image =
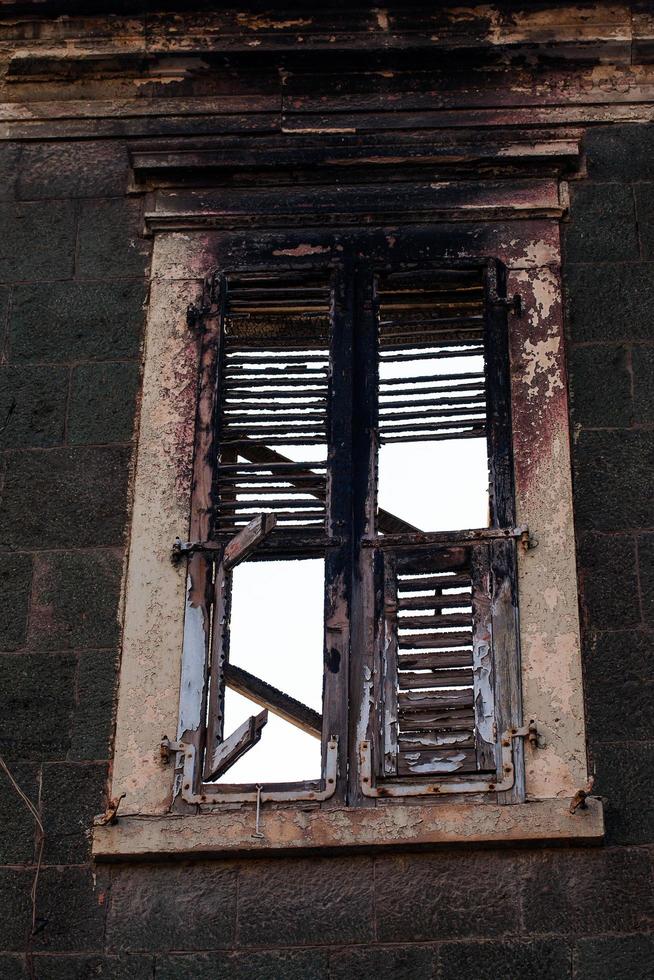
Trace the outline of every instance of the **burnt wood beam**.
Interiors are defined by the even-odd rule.
[[[224,683],[231,689],[260,705],[306,733],[318,739],[322,738],[322,717],[320,713],[239,667],[228,663],[224,667]]]

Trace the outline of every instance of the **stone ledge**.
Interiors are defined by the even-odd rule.
[[[570,799],[541,800],[515,805],[480,804],[416,805],[384,805],[358,809],[321,809],[293,808],[262,810],[261,823],[262,838],[254,838],[255,818],[253,806],[194,815],[132,816],[120,818],[114,826],[95,826],[93,841],[93,856],[98,862],[138,858],[205,857],[223,854],[251,855],[347,848],[370,848],[445,844],[512,843],[533,841],[599,843],[605,835],[602,800],[589,798],[587,809],[569,813]]]

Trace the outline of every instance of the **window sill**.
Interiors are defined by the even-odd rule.
[[[263,811],[261,821],[262,838],[254,838],[254,812],[252,807],[193,815],[136,816],[120,818],[115,825],[94,827],[93,855],[96,860],[105,861],[140,858],[203,857],[234,853],[246,856],[264,854],[313,851],[319,849],[398,847],[405,846],[527,842],[532,841],[601,842],[604,835],[603,805],[600,799],[588,798],[586,809],[570,813],[571,799],[542,800],[515,805],[472,804],[428,805],[388,805],[357,809],[307,809],[298,807]]]

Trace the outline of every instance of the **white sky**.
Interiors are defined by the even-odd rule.
[[[297,561],[271,562],[246,562],[234,570],[229,660],[321,712],[323,666],[324,564],[322,558]],[[485,439],[465,439],[417,443],[391,443],[381,447],[379,462],[379,506],[425,530],[450,530],[488,526],[488,478]],[[270,782],[320,778],[321,754],[319,741],[270,713],[259,743],[247,753],[221,779],[225,782]],[[482,370],[482,358],[470,357],[380,365],[381,378],[470,372]],[[226,735],[262,708],[227,688],[225,697]],[[324,458],[323,447],[274,447],[289,458]]]

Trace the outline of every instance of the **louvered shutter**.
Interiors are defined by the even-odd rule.
[[[512,517],[513,502],[508,385],[508,359],[505,312],[490,307],[487,270],[454,268],[420,270],[379,276],[377,283],[378,361],[377,443],[422,442],[485,438],[489,465],[490,528],[477,534],[472,530],[430,533],[430,528],[385,534],[381,521],[373,555],[376,607],[376,670],[379,675],[378,731],[372,741],[377,746],[376,775],[391,796],[393,784],[416,785],[416,792],[434,792],[434,784],[466,785],[466,791],[492,788],[503,780],[501,734],[519,719],[519,701],[515,542],[506,521]],[[442,473],[455,494],[461,473]]]

